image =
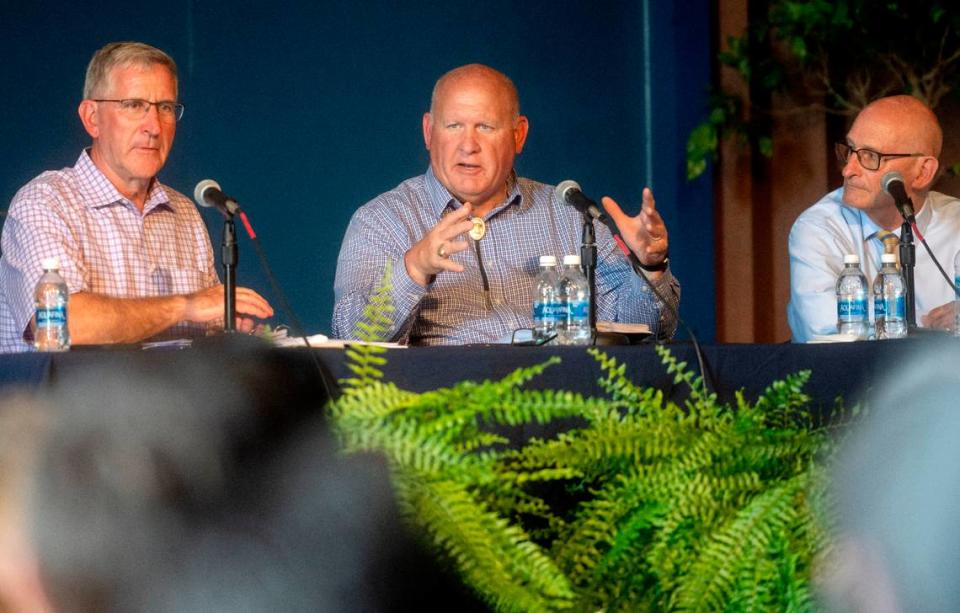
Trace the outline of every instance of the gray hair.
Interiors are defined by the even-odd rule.
[[[87,68],[83,92],[84,99],[92,99],[102,93],[108,84],[108,79],[112,70],[119,66],[144,66],[161,65],[167,68],[173,77],[176,87],[177,83],[177,68],[173,59],[167,54],[161,50],[143,43],[126,41],[110,43],[95,52]]]

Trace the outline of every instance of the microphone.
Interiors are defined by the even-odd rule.
[[[642,267],[639,261],[626,244],[619,229],[611,218],[593,201],[584,194],[576,180],[564,180],[555,187],[555,195],[560,201],[572,206],[582,213],[604,224],[609,230],[615,242],[626,257],[633,263]]]
[[[215,181],[211,179],[206,179],[199,182],[196,186],[194,192],[194,198],[198,205],[205,207],[214,207],[220,210],[225,216],[230,217],[240,212],[240,207],[236,200],[228,196],[222,192],[219,184]]]
[[[897,171],[889,171],[882,177],[881,184],[883,191],[887,193],[893,198],[898,209],[906,221],[913,223],[915,214],[912,202],[906,193],[903,175]]]
[[[593,219],[600,221],[609,227],[611,222],[605,212],[593,201],[583,193],[579,184],[573,180],[565,180],[558,184],[555,189],[555,195],[560,201],[573,206],[579,211],[588,215]]]

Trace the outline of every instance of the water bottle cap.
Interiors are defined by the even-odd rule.
[[[570,265],[575,265],[579,266],[581,263],[581,259],[579,255],[563,255],[563,263],[565,266]]]
[[[885,253],[881,255],[881,262],[884,264],[895,264],[897,259],[895,254],[891,253]]]
[[[557,262],[556,257],[552,255],[543,255],[539,257],[539,263],[540,267],[552,267],[556,266]]]
[[[857,254],[845,254],[843,260],[844,264],[860,264],[860,259]]]
[[[51,270],[59,270],[60,266],[60,262],[58,257],[49,257],[51,258],[46,258],[41,261],[41,265],[44,271]]]

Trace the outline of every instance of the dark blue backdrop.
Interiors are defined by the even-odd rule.
[[[709,1],[638,0],[582,2],[547,0],[425,3],[332,1],[279,3],[179,0],[153,5],[107,0],[91,4],[44,1],[18,3],[2,0],[0,11],[0,81],[6,85],[0,104],[0,201],[7,203],[18,187],[43,170],[71,165],[88,141],[76,115],[86,64],[94,49],[111,40],[142,40],[168,51],[179,63],[181,98],[187,108],[162,180],[189,195],[199,179],[215,178],[248,212],[280,282],[309,331],[329,331],[336,255],[350,215],[363,202],[427,168],[419,123],[435,79],[451,67],[474,61],[490,64],[514,78],[532,129],[517,170],[547,183],[575,177],[591,195],[609,194],[636,210],[643,185],[651,185],[670,230],[673,268],[683,285],[682,316],[707,341],[715,337],[712,186],[709,178],[690,184],[684,178],[685,137],[702,116],[710,76]],[[241,240],[240,283],[256,288],[278,306],[247,240]],[[222,225],[217,213],[204,209],[216,252]]]

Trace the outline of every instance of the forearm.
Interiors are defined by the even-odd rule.
[[[185,318],[187,300],[185,296],[169,296],[142,298],[114,298],[87,292],[71,294],[68,309],[68,323],[72,343],[81,345],[88,344],[131,343],[143,340],[164,331]]]
[[[678,323],[677,314],[679,306],[680,292],[679,282],[668,269],[650,282],[656,290],[656,295],[641,277],[631,272],[619,285],[600,294],[598,304],[598,319],[630,323],[642,323],[648,325],[657,338],[666,339],[671,338],[676,331]]]
[[[670,339],[675,335],[679,323],[680,283],[669,270],[662,272],[655,278],[650,279],[663,301],[657,300],[660,316],[657,337],[661,339]]]
[[[379,314],[391,320],[390,328],[383,331],[383,339],[398,342],[406,342],[421,301],[426,294],[426,289],[419,286],[407,274],[402,268],[393,267],[393,274],[389,282],[389,303],[391,310],[381,309]],[[365,290],[360,287],[343,287],[338,283],[336,288],[337,300],[334,308],[333,325],[334,337],[346,339],[357,339],[357,324],[365,319],[365,310],[376,292],[372,289]]]

